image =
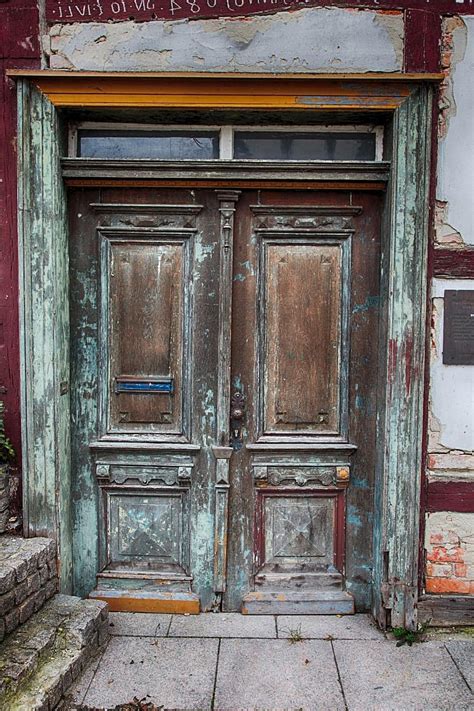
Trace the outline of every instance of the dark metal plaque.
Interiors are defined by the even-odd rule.
[[[443,363],[449,365],[469,365],[474,364],[474,290],[445,290],[444,295],[444,318]]]

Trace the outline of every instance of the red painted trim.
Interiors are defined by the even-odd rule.
[[[5,72],[9,69],[36,69],[40,68],[39,53],[39,17],[36,0],[13,0],[0,6],[0,128],[0,398],[5,402],[5,429],[17,453],[16,466],[21,466],[20,378],[18,295],[17,198],[17,166],[16,143],[17,128],[16,103],[16,87],[14,82],[7,78]],[[13,481],[18,483],[13,492],[13,514],[21,511],[21,480],[14,473]]]
[[[427,502],[427,486],[428,482],[426,474],[428,449],[430,379],[432,312],[431,286],[433,271],[433,247],[435,236],[435,214],[437,179],[438,135],[438,117],[439,89],[435,89],[432,108],[430,181],[429,192],[429,239],[427,257],[427,281],[426,288],[427,292],[425,330],[425,355],[424,378],[422,437],[421,473],[420,482],[420,509],[418,555],[418,584],[419,594],[423,594],[424,588],[425,566],[425,550],[424,543],[426,522],[425,517]]]
[[[474,278],[474,247],[465,247],[461,249],[447,249],[445,248],[433,250],[433,275],[438,277],[463,278]]]
[[[265,520],[264,511],[266,498],[296,497],[327,498],[335,498],[334,543],[334,564],[337,570],[344,574],[345,560],[345,533],[346,529],[345,512],[345,489],[308,489],[304,491],[300,489],[285,489],[269,487],[256,488],[255,525],[255,550],[256,572],[265,564]]]
[[[410,9],[443,14],[471,14],[474,9],[473,0],[467,0],[461,5],[455,0],[273,0],[267,3],[253,0],[103,0],[99,3],[93,0],[77,2],[77,0],[46,0],[46,22],[53,23],[125,21],[132,19],[139,22],[163,19],[168,20],[195,19],[259,15],[319,6],[334,6],[352,8],[366,8],[381,11],[393,11]],[[422,36],[418,41],[423,42]]]
[[[441,21],[441,15],[420,9],[408,9],[405,13],[405,51],[404,64],[406,72],[438,72],[440,61]]]
[[[450,511],[464,513],[474,513],[474,482],[461,482],[429,482],[427,489],[427,511],[431,512],[442,511]]]

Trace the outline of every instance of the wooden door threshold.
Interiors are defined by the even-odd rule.
[[[190,592],[181,592],[175,591],[165,592],[157,590],[133,590],[105,588],[93,590],[89,597],[107,602],[111,612],[132,612],[174,614],[200,614],[200,600],[198,595]]]

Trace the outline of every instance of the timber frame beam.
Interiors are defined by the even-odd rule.
[[[380,339],[379,393],[376,483],[374,510],[374,575],[373,613],[381,625],[414,627],[416,623],[420,489],[422,462],[423,375],[424,371],[431,122],[434,84],[440,75],[272,75],[80,74],[56,72],[9,72],[18,79],[19,114],[19,230],[21,275],[22,418],[23,426],[25,534],[58,537],[63,591],[69,588],[71,577],[71,527],[70,494],[71,470],[69,438],[70,407],[69,396],[68,249],[65,197],[61,170],[59,109],[124,107],[212,108],[330,111],[336,119],[340,111],[387,113],[392,115],[391,163],[383,237],[382,258],[383,326]]]

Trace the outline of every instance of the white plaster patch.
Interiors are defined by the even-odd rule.
[[[453,231],[459,233],[465,243],[474,244],[474,213],[472,206],[474,191],[474,96],[473,86],[474,66],[474,16],[463,16],[464,27],[457,28],[453,33],[453,62],[450,76],[452,100],[455,104],[451,109],[446,136],[440,141],[438,159],[438,200],[447,202],[446,221]]]
[[[94,23],[53,26],[50,31],[51,48],[50,67],[95,71],[172,71],[333,72],[388,72],[401,71],[403,64],[403,17],[401,13],[391,15],[370,11],[349,11],[337,8],[314,8],[262,17],[171,22],[158,21],[143,23],[126,22],[113,24]]]
[[[438,451],[443,449],[470,452],[474,451],[474,366],[446,365],[442,363],[444,303],[444,289],[474,289],[474,280],[433,279],[433,296],[434,346],[431,350],[431,377],[430,408],[431,414],[429,452]]]

